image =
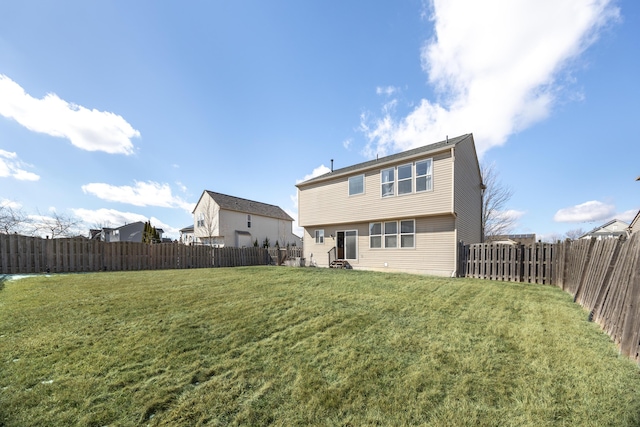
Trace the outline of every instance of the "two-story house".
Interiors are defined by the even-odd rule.
[[[282,209],[278,206],[204,190],[193,211],[194,219],[193,237],[197,243],[219,247],[252,247],[256,240],[261,247],[267,238],[271,247],[277,243],[282,247],[289,245],[301,246],[301,238],[292,232],[293,219]]]
[[[336,170],[298,184],[299,210],[299,225],[304,228],[304,256],[308,263],[319,266],[327,266],[335,259],[345,259],[354,268],[401,271],[447,276],[455,274],[457,267],[457,242],[478,243],[482,241],[482,199],[483,185],[472,133],[462,136]]]
[[[145,223],[141,221],[127,224],[116,228],[108,227],[103,228],[99,239],[106,242],[142,242],[144,233]],[[157,227],[157,230],[160,238],[162,241],[163,230]]]

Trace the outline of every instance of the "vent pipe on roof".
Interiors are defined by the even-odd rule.
[[[333,165],[334,159],[331,159],[331,172],[333,172],[333,168],[334,170]]]
[[[446,135],[446,144],[448,144],[448,135]]]

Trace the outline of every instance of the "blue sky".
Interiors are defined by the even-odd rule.
[[[539,238],[561,237],[566,231],[581,228],[586,231],[615,217],[630,222],[640,207],[640,145],[634,126],[640,120],[640,3],[629,0],[526,0],[477,2],[472,0],[342,2],[336,1],[184,1],[179,3],[117,0],[106,2],[66,1],[4,2],[0,16],[0,203],[43,217],[54,211],[82,219],[84,228],[148,219],[176,239],[180,228],[194,223],[190,212],[204,189],[278,205],[297,218],[296,182],[327,170],[332,158],[336,168],[472,132],[482,162],[494,165],[502,182],[514,192],[505,213],[516,218],[515,233],[536,233]]]

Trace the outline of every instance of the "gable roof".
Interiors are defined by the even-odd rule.
[[[617,235],[626,234],[626,229],[630,226],[625,222],[617,219],[612,219],[606,223],[595,228],[581,236],[580,238],[589,237],[587,236],[608,235],[614,236]],[[617,222],[622,223],[625,227],[620,230],[614,231],[604,231],[607,227]]]
[[[467,134],[451,138],[435,143],[383,157],[338,169],[300,183],[295,185],[299,187],[304,185],[321,181],[338,176],[343,175],[350,174],[357,171],[380,167],[386,164],[395,162],[402,159],[441,151],[446,148],[454,146],[467,139],[472,138],[472,134]]]
[[[255,201],[205,190],[202,194],[207,193],[219,206],[222,209],[257,215],[290,221],[294,220],[285,211],[278,206]]]

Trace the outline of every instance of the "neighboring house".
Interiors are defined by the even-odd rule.
[[[299,225],[304,228],[304,257],[310,265],[328,266],[333,258],[346,259],[353,268],[403,271],[446,276],[455,275],[457,268],[458,242],[477,243],[482,242],[482,192],[484,188],[472,133],[433,144],[339,169],[298,184],[299,210]]]
[[[618,238],[621,236],[628,236],[627,231],[629,227],[629,223],[615,219],[614,219],[600,226],[595,228],[589,232],[580,237],[580,239],[586,239],[595,238],[599,240],[606,238]]]
[[[638,211],[638,212],[632,221],[627,230],[629,234],[631,234],[640,231],[640,211]]]
[[[189,245],[194,243],[195,240],[194,235],[194,225],[190,225],[179,230],[180,235],[179,242],[185,244]]]
[[[524,245],[531,244],[536,242],[536,234],[509,234],[507,235],[501,235],[487,236],[484,243],[494,243],[513,244],[517,244]]]
[[[283,210],[277,206],[227,195],[206,190],[202,194],[193,212],[194,218],[194,238],[197,243],[219,247],[252,247],[257,239],[259,247],[268,239],[269,245],[273,247],[277,243],[283,248],[287,245],[301,246],[301,239],[292,232],[293,219]]]
[[[138,221],[133,223],[123,225],[123,226],[115,228],[103,228],[102,231],[100,240],[107,242],[142,242],[145,222]],[[162,242],[162,238],[163,230],[159,228],[156,229]]]

